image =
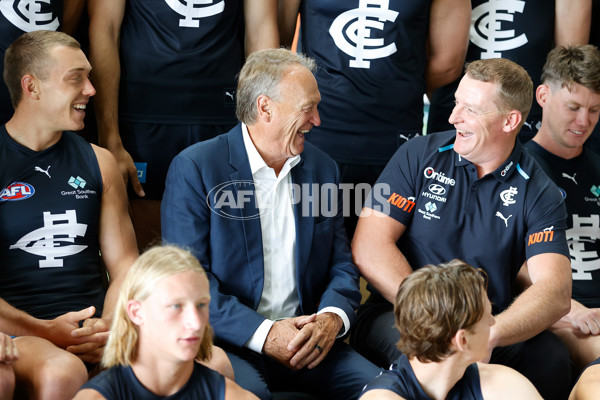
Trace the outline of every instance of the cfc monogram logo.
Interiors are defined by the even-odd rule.
[[[389,9],[389,0],[360,0],[358,8],[346,11],[338,16],[331,25],[329,32],[338,48],[349,56],[354,57],[349,63],[350,68],[370,68],[370,60],[389,56],[397,51],[395,43],[385,45],[384,39],[371,37],[373,30],[383,31],[385,22],[394,22],[398,16],[398,12]]]
[[[49,212],[43,212],[44,226],[29,233],[20,238],[15,244],[10,246],[10,249],[19,249],[35,255],[44,257],[46,258],[39,261],[39,268],[58,267],[63,267],[63,260],[57,257],[67,257],[78,253],[84,250],[88,246],[84,245],[61,245],[61,242],[73,243],[76,237],[84,237],[88,225],[77,223],[76,210],[68,210],[63,214],[52,214]]]
[[[179,26],[184,27],[199,28],[199,19],[216,15],[223,12],[225,5],[224,0],[218,1],[216,2],[212,0],[165,0],[168,6],[176,12],[184,17],[184,18],[179,21]]]
[[[498,58],[502,57],[502,51],[511,50],[523,46],[529,41],[524,33],[517,36],[517,34],[514,29],[501,30],[503,21],[510,22],[514,22],[514,13],[523,13],[525,2],[517,0],[490,0],[487,2],[483,3],[472,10],[472,23],[470,33],[470,40],[480,48],[486,50],[481,53],[481,59]]]
[[[19,29],[25,32],[29,32],[37,30],[50,30],[54,31],[58,29],[59,23],[58,17],[49,12],[42,12],[42,3],[49,5],[51,0],[0,0],[0,11],[6,19]]]

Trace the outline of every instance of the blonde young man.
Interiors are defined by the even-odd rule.
[[[404,353],[392,366],[389,371],[384,372],[368,384],[360,400],[428,400],[432,399],[449,400],[483,400],[516,398],[523,399],[542,399],[532,384],[520,374],[508,367],[477,362],[487,357],[487,344],[491,328],[495,321],[491,313],[492,308],[486,292],[487,286],[484,273],[459,260],[454,260],[446,264],[430,265],[415,272],[405,279],[399,288],[395,303],[395,313],[396,327],[400,333],[399,349]]]
[[[116,305],[114,321],[101,365],[108,369],[85,384],[75,400],[94,399],[121,400],[153,398],[235,400],[256,400],[255,396],[239,387],[236,383],[194,360],[205,362],[211,357],[212,345],[212,330],[210,326],[208,306],[210,301],[209,284],[205,273],[196,258],[186,251],[172,246],[152,248],[139,257],[130,270],[124,282]]]

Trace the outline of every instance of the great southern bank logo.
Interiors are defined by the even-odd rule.
[[[349,61],[350,68],[370,68],[370,60],[383,58],[395,53],[397,49],[395,43],[385,44],[383,38],[372,37],[374,31],[383,31],[386,22],[393,23],[396,19],[399,13],[389,9],[389,0],[360,0],[358,8],[347,11],[341,14],[335,19],[330,27],[329,32],[337,47],[346,54],[355,58]]]
[[[37,30],[47,30],[56,31],[60,24],[58,17],[51,12],[47,12],[43,9],[44,3],[47,9],[51,5],[51,0],[0,0],[0,13],[11,23],[19,29],[25,32],[29,32]]]
[[[225,4],[224,0],[219,1],[207,0],[165,0],[168,6],[183,17],[179,22],[179,27],[186,27],[197,28],[200,26],[199,19],[216,15],[222,13],[224,10]]]

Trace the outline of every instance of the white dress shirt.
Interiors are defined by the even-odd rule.
[[[264,284],[257,312],[266,318],[245,345],[253,351],[261,353],[269,331],[276,320],[298,316],[299,300],[297,290],[295,257],[296,253],[296,233],[291,188],[292,188],[291,169],[299,163],[301,156],[297,155],[287,159],[278,176],[272,168],[268,167],[251,140],[246,125],[242,123],[241,127],[246,151],[248,156],[255,189],[257,206],[259,210],[262,238],[264,265]],[[344,311],[336,307],[326,307],[318,312],[333,312],[340,316],[344,323],[343,335],[349,327],[349,320]]]

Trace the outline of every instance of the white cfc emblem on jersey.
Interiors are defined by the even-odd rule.
[[[19,249],[35,255],[44,257],[46,258],[39,261],[39,268],[58,267],[63,267],[63,260],[58,257],[65,257],[75,255],[89,246],[83,245],[61,245],[62,242],[73,243],[75,238],[84,236],[87,229],[87,225],[77,223],[76,210],[66,210],[65,214],[52,214],[49,212],[43,212],[44,226],[29,233],[20,238],[15,244],[10,246],[10,249]]]
[[[184,18],[179,21],[179,26],[197,28],[199,27],[199,19],[216,15],[224,11],[225,4],[224,0],[219,1],[209,0],[165,0],[168,6],[176,12],[184,17]]]
[[[572,278],[575,280],[592,280],[591,272],[600,269],[600,256],[595,248],[595,244],[600,238],[600,219],[599,215],[592,215],[589,217],[581,217],[577,214],[573,214],[573,228],[566,230],[566,237],[570,252],[571,260],[571,267],[573,271]],[[590,246],[586,250],[586,243]]]
[[[490,0],[487,2],[483,3],[472,10],[472,17],[470,33],[470,41],[485,51],[481,52],[481,59],[498,58],[502,58],[502,51],[512,50],[524,45],[529,41],[524,33],[517,36],[517,32],[513,29],[502,29],[504,20],[508,28],[513,21],[515,13],[523,13],[525,5],[525,1],[513,0]]]
[[[397,51],[395,43],[385,45],[384,39],[373,37],[373,30],[383,31],[385,22],[394,22],[398,16],[398,12],[389,9],[389,0],[360,0],[358,8],[346,11],[338,16],[331,25],[329,32],[338,48],[345,53],[355,58],[349,61],[350,68],[370,68],[370,60],[387,57]]]
[[[0,0],[0,11],[8,21],[9,21],[16,27],[25,32],[29,32],[37,30],[57,30],[60,24],[58,17],[50,13],[41,13],[41,3],[51,4],[51,0]]]

